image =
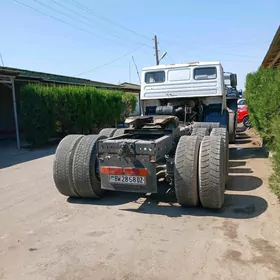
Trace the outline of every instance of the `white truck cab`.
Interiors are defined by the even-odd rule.
[[[160,65],[143,68],[142,73],[141,90],[140,97],[142,105],[142,113],[146,115],[148,111],[152,114],[152,108],[159,106],[171,106],[183,108],[189,112],[189,117],[193,118],[193,113],[197,113],[201,121],[203,108],[205,108],[211,105],[218,105],[221,113],[226,109],[226,94],[224,80],[223,68],[220,62],[192,62],[190,63]]]
[[[230,131],[229,132],[231,138],[235,137],[236,118],[236,114],[227,107],[227,95],[225,81],[225,75],[224,70],[220,62],[192,62],[188,63],[160,65],[142,68],[141,89],[140,98],[142,115],[167,114],[178,116],[179,120],[185,123],[200,122],[217,122],[228,127]],[[236,85],[236,75],[231,73],[228,77],[230,85]]]
[[[220,62],[194,62],[192,63],[173,64],[165,65],[160,65],[143,68],[142,72],[141,91],[141,100],[145,100],[161,98],[211,97],[221,97],[225,95],[225,89],[223,71],[222,66]]]

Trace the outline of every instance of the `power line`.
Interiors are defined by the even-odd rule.
[[[90,21],[92,20],[87,17],[83,15],[78,13],[72,9],[69,8],[54,0],[52,0],[52,2],[61,7],[64,9],[65,9],[75,14],[76,15],[78,15],[83,18],[90,22],[92,22]],[[91,27],[92,27],[96,28],[97,27],[93,25],[83,21],[81,21],[85,24]],[[112,33],[112,35],[118,38],[122,39],[124,39],[116,34]],[[109,30],[106,28],[105,28],[105,29]]]
[[[99,69],[103,67],[111,64],[131,54],[137,51],[144,46],[141,46],[137,48],[117,58],[109,62],[104,64],[91,69],[80,73],[73,76],[80,76],[91,72],[95,70]]]
[[[28,5],[24,3],[17,0],[13,0],[19,4],[31,9],[46,16],[51,18],[55,20],[70,26],[85,32],[87,32],[87,30],[77,27],[65,21],[48,14],[43,12],[42,11],[38,9]]]
[[[109,19],[106,18],[99,14],[95,12],[91,9],[81,4],[77,1],[73,0],[67,0],[73,3],[72,4],[86,11],[103,20],[119,27],[125,30],[135,34],[150,41],[151,41],[151,37],[150,39],[148,36],[141,34],[140,33],[126,27]]]
[[[78,30],[89,34],[94,36],[101,37],[101,38],[109,41],[112,43],[116,44],[117,43],[105,37],[102,37],[87,30],[83,28],[79,27],[61,19],[49,14],[42,11],[34,7],[24,3],[17,0],[13,0],[17,3],[24,6],[41,14],[48,17],[61,23],[63,23],[69,26]],[[40,1],[32,0],[38,3]],[[118,43],[123,46],[125,45]],[[44,5],[43,3],[40,4]]]
[[[17,0],[13,0],[19,4],[31,9],[35,11],[48,17],[60,22],[77,29],[84,32],[89,33],[88,31],[84,29],[71,24],[65,21],[48,14],[38,9],[28,5],[24,3]]]
[[[50,6],[45,4],[38,0],[32,0],[35,2],[51,10],[61,14],[73,20],[73,19],[76,20],[76,19],[69,15]],[[92,35],[100,37],[111,42],[112,43],[116,44],[120,44],[120,45],[124,46],[123,44],[115,42],[115,41],[110,40],[110,39],[103,36],[98,35],[89,31],[85,29],[81,29],[84,31]],[[83,21],[78,19],[79,22],[89,25],[87,22]]]
[[[74,10],[64,5],[63,5],[57,1],[53,0],[52,1],[52,2],[66,10],[67,10],[75,14],[76,17],[77,15],[84,19],[88,21],[88,22],[82,21],[78,19],[78,21],[79,21],[85,24],[90,27],[94,28],[98,27],[97,26],[90,24],[92,23],[92,19],[89,18],[83,15],[84,14],[76,13],[78,12]],[[117,34],[110,31],[109,28],[107,28],[101,25],[103,29],[108,30],[105,32],[109,33],[114,36],[123,41],[127,41],[127,38],[122,37]],[[130,40],[131,42],[136,44],[143,45],[143,43],[137,42],[133,40]],[[146,45],[146,46],[151,48],[151,46]],[[39,1],[33,0],[34,1],[38,2]],[[46,5],[44,4],[44,6],[48,6]],[[66,16],[70,17],[67,15],[66,15]],[[88,23],[89,21],[91,23]]]

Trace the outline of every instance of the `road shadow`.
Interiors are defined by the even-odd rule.
[[[265,212],[268,206],[266,200],[260,197],[251,195],[229,194],[225,194],[225,202],[223,208],[220,210],[205,209],[200,206],[196,207],[181,207],[178,203],[174,191],[166,193],[169,188],[167,184],[160,184],[157,194],[143,194],[119,192],[109,192],[101,199],[92,199],[70,198],[67,199],[68,203],[104,206],[120,206],[120,211],[127,211],[142,214],[146,214],[161,215],[171,217],[180,217],[188,215],[191,216],[209,216],[225,218],[242,219],[248,219],[256,217]],[[257,187],[261,182],[250,187],[250,188]],[[131,203],[131,208],[127,207],[126,203]]]
[[[260,178],[254,176],[244,175],[229,175],[229,179],[226,188],[227,190],[238,191],[249,191],[254,190],[262,186],[263,182]]]
[[[268,157],[268,153],[265,148],[259,147],[254,147],[244,148],[238,147],[236,148],[230,147],[229,152],[229,156],[230,160],[242,160],[256,158],[266,158]]]
[[[235,143],[235,145],[239,145],[252,143],[251,142],[251,140],[247,138],[236,138]]]
[[[0,169],[9,167],[18,164],[30,161],[48,156],[53,155],[55,152],[57,145],[52,143],[53,144],[46,145],[41,147],[37,149],[23,148],[19,150],[18,150],[14,147],[10,147],[0,146]]]
[[[70,197],[67,200],[68,203],[75,204],[97,205],[105,206],[109,206],[122,205],[130,202],[134,202],[136,203],[140,198],[144,198],[147,196],[144,194],[134,193],[122,192],[106,191],[103,197],[99,199],[86,198],[82,198]]]
[[[201,207],[188,208],[179,206],[177,203],[173,203],[174,198],[170,197],[170,202],[165,205],[159,205],[158,202],[157,196],[152,196],[148,198],[136,209],[121,209],[119,210],[145,214],[162,215],[175,218],[175,217],[190,216],[199,216],[197,217],[208,216],[225,218],[240,219],[247,219],[254,218],[260,215],[265,212],[268,206],[266,200],[260,197],[249,195],[229,194],[225,194],[225,202],[223,208],[219,210],[206,209]]]
[[[245,166],[246,165],[246,161],[229,161],[229,166],[230,168],[235,167]]]
[[[246,174],[253,173],[253,170],[250,168],[230,168],[229,171],[229,173],[233,173],[235,174],[239,173],[238,174],[242,173]]]
[[[240,133],[236,134],[236,139],[239,140],[250,139],[252,138],[248,135],[244,133]]]
[[[250,128],[246,128],[243,124],[240,123],[240,125],[239,123],[236,129],[236,132],[237,134],[242,133],[248,130],[250,130]]]

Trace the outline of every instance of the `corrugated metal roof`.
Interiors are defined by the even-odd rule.
[[[275,68],[279,66],[280,64],[280,24],[275,35],[264,59],[262,63],[262,66],[266,68],[271,67]]]
[[[121,87],[130,90],[128,89],[137,90],[141,91],[140,90],[141,86],[137,84],[129,83],[125,82],[118,85]]]
[[[34,80],[34,79],[42,81],[57,83],[69,84],[78,85],[87,85],[101,87],[120,89],[118,85],[107,83],[89,80],[89,79],[78,78],[74,77],[55,74],[41,72],[24,69],[8,67],[1,67],[0,65],[0,72],[6,73],[6,75],[17,76],[18,79],[30,79]]]
[[[0,75],[14,76],[14,77],[20,74],[18,73],[20,72],[16,71],[7,69],[3,69],[3,67],[0,67]]]

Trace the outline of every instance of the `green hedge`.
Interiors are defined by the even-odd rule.
[[[251,123],[255,127],[262,137],[265,143],[273,153],[274,173],[270,180],[270,184],[275,193],[280,196],[280,173],[280,67],[277,70],[269,68],[270,69],[258,68],[260,69],[256,72],[248,74],[246,78],[246,99]]]
[[[21,111],[21,121],[26,137],[27,141],[35,145],[44,143],[59,132],[63,135],[74,133],[91,134],[93,126],[100,127],[110,125],[122,120],[128,116],[130,112],[135,110],[137,99],[133,94],[127,94],[120,91],[100,89],[92,87],[72,86],[49,86],[30,84],[25,86],[21,90]]]

